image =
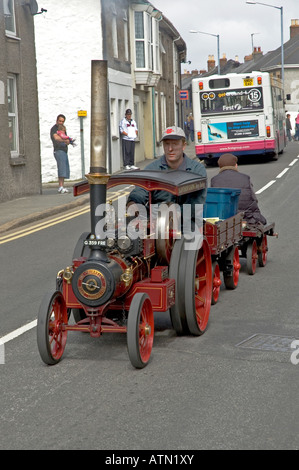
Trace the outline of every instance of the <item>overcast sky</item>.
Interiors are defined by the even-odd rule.
[[[168,18],[183,38],[187,46],[187,58],[192,64],[182,64],[182,70],[206,69],[209,54],[214,56],[217,62],[217,41],[216,37],[200,34],[191,34],[189,30],[196,30],[220,35],[220,58],[225,54],[228,59],[233,59],[238,56],[240,62],[244,62],[244,56],[250,54],[252,49],[251,34],[256,33],[253,37],[254,46],[259,48],[265,53],[281,46],[281,10],[271,7],[257,4],[253,5],[246,4],[246,0],[150,0],[152,4]],[[278,7],[283,6],[284,32],[284,43],[290,39],[289,27],[292,19],[299,19],[299,0],[268,0],[261,2]]]

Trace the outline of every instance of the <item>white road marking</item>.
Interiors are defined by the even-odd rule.
[[[276,178],[280,178],[291,168],[287,167],[289,168],[285,168],[280,174],[276,176]]]
[[[297,162],[299,158],[299,154],[296,158],[291,162],[287,168],[285,168],[282,172],[277,175],[275,180],[274,180],[272,180],[263,187],[257,191],[256,192],[255,194],[260,194],[271,186],[276,182],[276,178],[277,179],[281,178],[284,174],[286,174],[289,169],[290,169],[289,167],[291,167]]]
[[[276,182],[276,180],[272,180],[263,187],[257,191],[256,190],[256,194],[260,194],[261,193],[267,189]]]
[[[0,338],[0,344],[5,344],[21,335],[37,326],[37,320],[35,320],[27,324]]]

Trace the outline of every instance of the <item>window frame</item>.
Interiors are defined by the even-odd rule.
[[[127,12],[128,11],[124,10],[123,22],[124,30],[124,50],[125,60],[128,61],[129,61],[129,28],[128,21]]]
[[[5,29],[6,36],[7,35],[16,36],[16,28],[15,9],[15,4],[14,0],[5,0],[3,1],[7,4],[3,4],[4,8]],[[11,18],[12,24],[12,29],[9,27],[8,18]],[[11,5],[12,11],[11,14],[7,14],[8,11],[11,11],[10,9],[10,5]],[[6,7],[7,9],[5,14],[5,11]]]
[[[9,136],[10,134],[10,120],[12,123],[12,138],[9,137],[10,147],[10,153],[12,158],[15,158],[19,156],[19,132],[18,109],[18,104],[17,81],[17,75],[12,74],[8,74],[7,79],[7,94],[8,116],[8,124]],[[12,109],[10,109],[10,104],[9,99],[11,99]],[[13,146],[11,145],[13,142]]]
[[[135,69],[138,71],[151,71],[155,73],[160,73],[160,41],[159,24],[158,20],[145,11],[135,10],[134,13],[134,30],[135,52]],[[141,35],[137,37],[137,26],[139,26],[138,30],[140,31]],[[142,61],[138,57],[138,53],[142,55]],[[140,20],[142,17],[142,25]],[[139,45],[142,44],[142,47]]]
[[[116,60],[119,57],[118,42],[117,20],[117,12],[115,3],[112,3],[111,7],[112,15],[112,40],[113,52],[113,56]]]

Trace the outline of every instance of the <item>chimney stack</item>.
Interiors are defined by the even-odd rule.
[[[209,55],[208,58],[207,64],[208,68],[208,72],[209,72],[214,69],[216,64],[215,62],[214,55]]]
[[[220,60],[220,68],[223,69],[223,67],[227,64],[227,60],[226,55],[227,54],[223,53],[223,56]]]
[[[256,60],[260,58],[262,55],[263,57],[263,52],[261,51],[261,47],[254,47],[254,50],[252,54],[254,60]]]
[[[297,19],[293,19],[291,20],[290,33],[290,39],[291,39],[296,36],[299,35],[299,20]]]

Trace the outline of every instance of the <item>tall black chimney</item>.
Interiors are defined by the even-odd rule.
[[[90,173],[86,175],[90,186],[90,202],[91,224],[91,237],[95,236],[97,223],[104,217],[104,214],[100,215],[96,215],[96,210],[99,205],[106,203],[107,182],[110,176],[107,172],[106,165],[107,135],[108,97],[108,66],[107,61],[93,60],[91,67],[91,120],[90,153]],[[90,247],[91,251],[90,259],[102,261],[107,261],[106,253],[102,250],[100,246],[95,245]]]

